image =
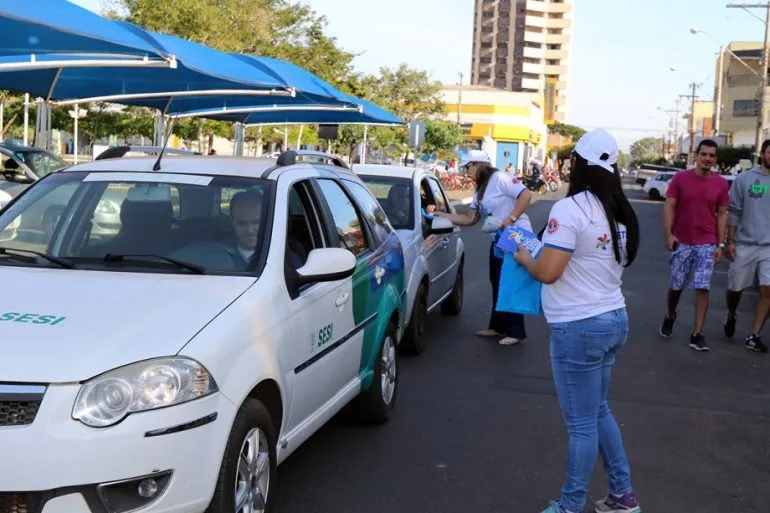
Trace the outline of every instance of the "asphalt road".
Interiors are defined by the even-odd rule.
[[[282,513],[540,513],[559,493],[565,469],[566,435],[554,391],[548,355],[547,328],[542,318],[527,320],[529,336],[525,343],[507,348],[473,336],[475,330],[485,328],[492,303],[487,273],[488,238],[475,227],[463,231],[467,254],[464,312],[454,319],[432,314],[429,325],[429,345],[423,356],[401,359],[401,377],[397,407],[389,424],[365,428],[339,416],[308,441],[279,468]],[[640,190],[627,190],[642,224],[642,246],[638,260],[623,276],[631,323],[630,339],[615,368],[610,403],[622,429],[631,464],[634,486],[645,513],[766,513],[770,508],[770,356],[747,352],[742,344],[757,297],[754,291],[743,296],[736,339],[730,343],[721,334],[727,266],[721,263],[716,272],[705,336],[713,349],[708,353],[696,353],[687,346],[694,296],[684,295],[674,339],[662,340],[657,332],[664,313],[668,277],[667,254],[662,246],[661,203],[647,201]],[[536,202],[529,210],[536,230],[544,225],[552,200]],[[588,505],[605,494],[603,471],[597,462]]]

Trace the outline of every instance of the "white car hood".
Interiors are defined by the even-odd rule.
[[[81,381],[120,366],[149,358],[176,354],[201,329],[255,282],[255,278],[201,275],[86,271],[0,266],[0,279],[3,292],[0,299],[0,382],[33,382],[44,383]]]

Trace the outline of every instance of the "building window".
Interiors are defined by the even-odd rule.
[[[733,117],[756,117],[759,112],[759,103],[757,99],[752,99],[750,100],[735,100],[733,103]]]
[[[547,47],[550,50],[559,50],[561,49],[561,45],[559,44],[548,44]]]
[[[552,66],[557,66],[561,63],[560,62],[559,60],[548,59],[547,61],[546,59],[546,64]]]

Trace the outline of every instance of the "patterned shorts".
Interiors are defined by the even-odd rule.
[[[673,252],[670,258],[671,270],[671,278],[670,287],[674,290],[683,290],[687,281],[691,277],[690,289],[699,290],[709,290],[715,264],[714,255],[716,245],[707,244],[701,245],[694,245],[680,244],[677,250]]]

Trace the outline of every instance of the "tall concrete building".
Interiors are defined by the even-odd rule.
[[[567,108],[566,96],[568,79],[572,25],[572,0],[475,0],[475,6],[471,84],[513,91],[536,92],[543,94],[546,120],[564,122]]]

